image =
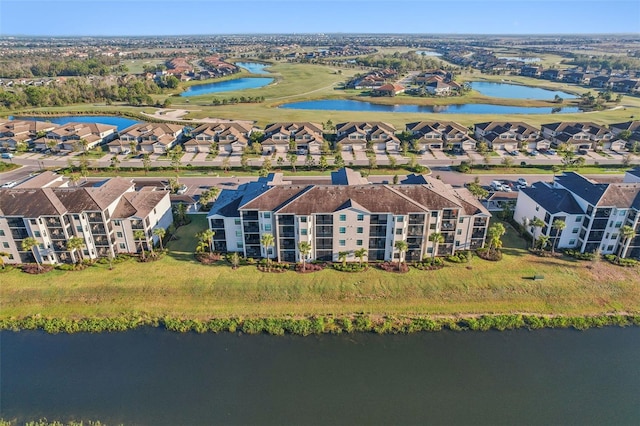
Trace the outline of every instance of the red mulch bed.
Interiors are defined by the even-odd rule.
[[[409,266],[405,263],[403,262],[398,268],[398,263],[394,262],[383,262],[385,263],[380,263],[378,266],[383,270],[387,272],[404,273],[408,272],[409,270]]]
[[[222,259],[222,256],[218,253],[199,253],[195,255],[195,257],[198,261],[204,264],[212,264]]]
[[[309,273],[323,270],[325,266],[324,264],[308,264],[308,262],[305,266],[305,269],[303,270],[301,262],[295,265],[295,271],[301,273]]]
[[[39,269],[37,264],[24,264],[21,268],[23,272],[31,274],[40,274],[49,272],[55,268],[51,265],[41,265]]]

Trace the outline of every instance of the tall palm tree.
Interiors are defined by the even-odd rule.
[[[85,246],[85,242],[83,238],[77,237],[70,237],[66,243],[66,247],[69,252],[73,252],[73,251],[77,250],[77,256],[75,260],[76,263],[80,263],[82,256],[82,250]]]
[[[302,270],[305,271],[306,269],[306,260],[312,248],[310,243],[305,241],[302,241],[298,243],[298,248],[302,262]]]
[[[240,256],[238,252],[232,252],[229,258],[230,261],[232,265],[232,269],[237,269],[240,262]]]
[[[400,271],[401,267],[401,266],[404,261],[404,255],[408,248],[406,241],[402,240],[398,240],[394,245],[395,249],[397,249],[399,253],[398,271],[399,269]]]
[[[625,225],[620,228],[620,237],[623,242],[619,247],[618,252],[616,259],[619,263],[620,257],[621,259],[623,252],[626,256],[626,252],[631,241],[636,235],[635,231],[630,225]]]
[[[428,240],[434,243],[433,251],[432,254],[432,258],[435,258],[440,243],[444,243],[445,239],[444,235],[443,234],[438,232],[433,232],[435,233],[430,234],[428,238]]]
[[[342,266],[346,266],[346,260],[349,253],[348,251],[340,251],[338,254],[338,259],[342,264]]]
[[[22,250],[25,251],[31,251],[34,257],[36,263],[38,267],[38,269],[41,269],[41,266],[38,260],[38,257],[35,252],[34,248],[38,246],[38,242],[35,238],[31,237],[26,237],[28,238],[23,239],[21,245]]]
[[[274,246],[274,236],[270,233],[264,233],[261,238],[260,241],[265,250],[265,256],[267,260],[267,264],[268,263],[270,262],[269,253],[269,248],[273,246]]]
[[[153,234],[159,237],[159,241],[162,252],[164,250],[163,245],[163,238],[164,238],[166,234],[166,230],[164,228],[158,227],[153,230]]]
[[[538,241],[538,245],[541,250],[545,250],[544,249],[547,245],[549,241],[550,237],[546,235],[540,235],[537,240]]]
[[[360,249],[356,250],[355,250],[354,254],[359,260],[360,265],[362,265],[363,262],[363,258],[368,255],[368,253],[367,249],[363,248]]]
[[[209,249],[210,254],[213,254],[213,250],[214,246],[213,244],[213,240],[212,240],[215,235],[215,231],[214,231],[210,229],[207,229],[196,235],[199,236],[200,240],[206,243],[206,244]]]
[[[134,239],[138,242],[140,248],[142,260],[146,260],[146,256],[143,244],[143,241],[146,240],[146,236],[145,231],[141,230],[135,230],[133,234],[134,235]]]
[[[552,254],[556,253],[555,252],[555,248],[557,245],[558,239],[562,232],[565,228],[566,227],[566,223],[564,220],[556,219],[552,222],[552,228],[555,232],[554,241],[552,247]]]
[[[502,247],[502,242],[501,237],[505,234],[506,230],[502,223],[497,223],[493,225],[488,229],[489,243],[489,250],[494,252],[498,249]]]
[[[535,229],[544,227],[545,224],[543,220],[539,218],[535,217],[531,222],[530,225],[534,228],[534,232],[532,236],[532,248],[534,247],[536,239],[536,233]]]

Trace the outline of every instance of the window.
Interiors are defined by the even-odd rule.
[[[579,232],[579,228],[573,228],[572,230],[572,234],[577,234]]]
[[[237,238],[238,237],[242,237],[242,231],[240,230],[236,230],[235,234]]]
[[[4,242],[2,243],[3,247],[4,248],[9,248],[9,244],[8,242]]]
[[[42,236],[41,235],[39,231],[34,231],[34,237],[38,238]]]
[[[127,248],[126,247],[125,243],[119,243],[119,248],[123,250]]]
[[[618,238],[618,234],[617,233],[613,233],[615,234],[612,234],[611,238],[613,239],[617,239]]]
[[[237,219],[234,219],[234,224],[238,226],[241,225],[241,220],[239,218],[235,218]]]
[[[339,246],[343,247],[346,246],[346,240],[339,240]]]
[[[576,241],[575,239],[571,239],[570,241],[569,239],[569,245],[573,246],[574,244],[575,246]]]
[[[77,225],[76,227],[76,231],[79,232],[83,232],[82,226],[81,225]]]
[[[0,236],[5,236],[5,234],[4,230],[0,230]]]
[[[345,234],[346,232],[346,227],[339,227],[339,233],[341,234]]]
[[[609,245],[607,248],[607,251],[612,251],[614,247],[613,245]]]
[[[398,222],[399,223],[404,221],[404,217],[402,216],[398,216],[396,220],[396,222]]]
[[[362,246],[363,244],[363,240],[356,240],[356,245],[358,246]]]
[[[339,219],[341,221],[346,221],[346,214],[340,214]]]
[[[464,222],[464,218],[462,217],[459,218],[459,223],[463,223]]]
[[[118,238],[123,238],[123,233],[121,232],[116,232],[117,239]]]
[[[358,234],[362,234],[363,232],[363,227],[357,227],[357,232]]]
[[[358,214],[357,217],[357,221],[363,221],[364,219],[364,214]]]
[[[307,223],[307,217],[305,216],[301,217],[300,218],[300,222],[303,223]]]
[[[264,230],[267,231],[271,231],[272,229],[272,225],[270,224],[265,224],[264,226]]]
[[[401,228],[397,228],[395,232],[396,235],[402,235],[403,231],[403,229]]]
[[[119,220],[114,220],[113,223],[114,226],[121,226],[121,221]]]
[[[269,212],[265,212],[264,214],[263,212],[263,217],[266,219],[270,219],[271,217],[271,213]]]
[[[458,229],[456,232],[457,235],[462,235],[462,229]]]
[[[307,229],[303,228],[300,229],[300,234],[303,235],[307,235]]]
[[[455,241],[455,246],[458,247],[460,246],[460,241]]]
[[[431,217],[435,218],[438,217],[438,211],[432,211],[431,213]]]
[[[237,244],[237,248],[239,249],[243,249],[243,242],[238,242]]]
[[[620,228],[622,226],[622,222],[620,221],[621,222],[616,222],[615,227],[616,228]]]
[[[436,224],[430,224],[429,229],[431,230],[435,230],[436,228]]]

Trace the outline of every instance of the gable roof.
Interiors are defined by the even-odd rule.
[[[574,214],[580,214],[585,213],[576,201],[569,190],[561,188],[554,188],[542,182],[538,182],[531,186],[520,190],[520,192],[524,194],[533,200],[545,210],[551,214],[561,213]]]
[[[598,204],[604,193],[607,188],[608,184],[596,183],[575,172],[565,172],[561,175],[555,177],[555,183],[567,189],[577,196],[583,199],[594,206]]]

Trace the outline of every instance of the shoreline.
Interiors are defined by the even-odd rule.
[[[472,315],[392,316],[369,314],[334,315],[320,316],[292,317],[226,317],[210,318],[205,320],[199,319],[148,316],[144,314],[133,314],[116,317],[59,318],[53,317],[46,318],[38,315],[21,318],[10,318],[0,319],[0,331],[14,331],[41,330],[50,334],[65,333],[69,334],[84,332],[92,333],[115,332],[122,332],[144,327],[162,328],[175,332],[217,333],[226,332],[247,334],[288,335],[308,336],[313,335],[351,333],[356,332],[382,334],[410,334],[418,332],[457,331],[477,331],[526,329],[531,330],[539,329],[572,328],[578,330],[611,326],[640,326],[640,313],[609,313],[594,315],[574,316],[531,314],[480,314]]]

